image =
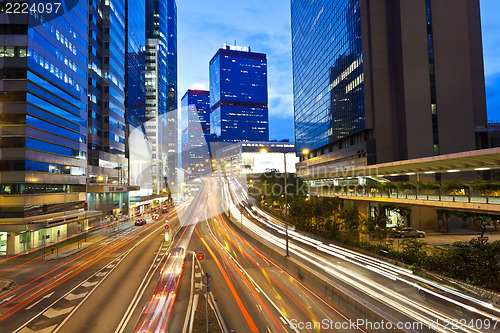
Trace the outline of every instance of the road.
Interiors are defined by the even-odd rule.
[[[334,305],[326,302],[318,297],[305,286],[278,266],[271,258],[265,255],[241,236],[222,216],[222,188],[217,180],[209,179],[210,186],[208,208],[212,218],[196,225],[195,232],[189,248],[195,252],[203,251],[208,258],[201,264],[205,272],[209,273],[212,279],[211,288],[217,304],[229,330],[237,332],[312,332],[312,329],[297,329],[302,324],[315,321],[330,320],[334,323],[348,323],[349,319]],[[342,332],[359,332],[359,330],[351,330],[347,329]]]
[[[262,252],[252,238],[256,238],[284,254],[284,227],[263,212],[238,208],[246,199],[246,192],[237,182],[213,177],[204,179],[201,188],[191,202],[156,221],[149,219],[145,226],[127,225],[113,235],[66,258],[41,262],[35,255],[0,264],[0,277],[16,281],[17,285],[0,296],[0,331],[28,333],[35,332],[89,332],[110,333],[155,331],[176,333],[185,332],[193,322],[196,300],[202,300],[205,290],[205,273],[209,273],[213,313],[210,317],[214,326],[215,316],[222,322],[226,332],[353,332],[373,331],[369,327],[348,325],[358,319],[350,317],[345,303],[333,304],[321,298],[312,291],[312,287],[303,283],[300,276],[292,276],[272,258]],[[498,331],[500,310],[496,306],[416,276],[410,271],[391,265],[368,256],[311,238],[289,229],[290,243],[290,256],[331,282],[347,290],[362,301],[372,305],[395,321],[410,324],[408,331],[469,332]],[[179,226],[176,236],[168,243],[164,241],[165,218],[172,227]],[[192,255],[203,251],[206,259],[200,263]],[[195,322],[195,329],[200,329],[200,322]],[[229,210],[233,219],[225,217]]]
[[[289,229],[290,242],[289,247],[291,257],[300,261],[335,284],[342,286],[359,297],[362,301],[373,305],[398,321],[416,325],[417,331],[468,332],[498,331],[500,327],[500,310],[498,306],[469,295],[457,289],[444,286],[438,281],[431,281],[417,276],[410,271],[376,259],[372,257],[312,238]],[[274,219],[263,212],[246,208],[241,220],[243,228],[253,236],[260,239],[269,245],[283,252],[285,245],[284,237],[285,231],[281,223],[272,223]],[[240,213],[237,206],[232,203],[232,199],[239,205],[245,206],[248,198],[244,188],[235,180],[231,180],[226,187],[226,196],[232,198],[229,202],[232,215]]]
[[[39,258],[16,259],[16,264],[1,263],[0,277],[15,281],[17,285],[0,296],[0,324],[3,332],[36,332],[42,330],[46,332],[115,332],[129,305],[144,284],[144,280],[156,282],[153,274],[165,256],[167,247],[164,241],[164,226],[166,217],[171,219],[169,223],[176,222],[176,212],[173,211],[156,222],[149,219],[145,226],[133,226],[131,221],[124,229],[111,236],[68,257],[55,260],[43,261]],[[129,320],[135,324],[139,314],[135,313]],[[151,283],[145,287],[144,296],[151,288]]]

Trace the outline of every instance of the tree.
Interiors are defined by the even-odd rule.
[[[447,182],[445,182],[442,186],[442,191],[448,195],[461,195],[465,194],[465,192],[469,187],[468,185],[464,183],[457,180],[451,180]]]
[[[345,221],[344,222],[347,230],[350,235],[350,236],[354,237],[359,238],[359,229],[361,222],[360,214],[357,208],[353,207],[345,207],[340,213],[340,218]]]

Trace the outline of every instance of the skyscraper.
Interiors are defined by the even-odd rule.
[[[125,110],[127,125],[127,156],[129,163],[129,184],[140,187],[140,192],[134,191],[129,194],[132,196],[151,195],[153,190],[152,170],[151,169],[152,147],[151,138],[147,135],[146,128],[146,108],[145,79],[146,25],[145,21],[146,19],[145,2],[141,0],[126,0],[126,23],[125,45],[126,49],[125,64],[125,79],[126,83],[125,96]]]
[[[146,0],[146,36],[147,40],[146,61],[146,107],[147,135],[152,138],[153,155],[152,168],[153,180],[153,189],[156,194],[166,188],[168,182],[172,182],[175,178],[175,169],[177,165],[177,47],[177,28],[176,5],[175,0]]]
[[[441,1],[437,0],[385,1],[352,0],[318,1],[294,0],[291,4],[294,90],[295,131],[297,150],[308,149],[311,153],[301,159],[324,155],[316,162],[341,167],[358,166],[476,149],[474,127],[486,123],[485,96],[479,8],[479,0]]]
[[[181,110],[182,120],[186,123],[186,127],[182,130],[182,168],[187,171],[189,176],[195,178],[207,174],[211,172],[211,161],[209,139],[210,141],[210,104],[209,91],[199,90],[193,90],[189,89],[184,95],[181,100]]]
[[[57,15],[31,14],[10,14],[0,13],[0,28],[2,35],[0,44],[0,254],[23,252],[37,246],[65,238],[70,230],[75,230],[84,220],[87,143],[87,85],[88,9],[86,1],[66,2],[65,6]]]
[[[176,173],[176,169],[178,166],[178,130],[177,89],[177,8],[175,0],[167,0],[167,93],[167,143],[166,170],[169,186],[175,186]]]
[[[251,52],[249,47],[243,47],[224,45],[214,56],[210,61],[209,69],[210,85],[210,104],[211,108],[210,121],[211,133],[219,140],[225,142],[254,141],[269,141],[268,115],[267,66],[266,54]]]
[[[88,111],[89,132],[88,147],[89,151],[88,168],[88,201],[91,210],[98,210],[108,215],[121,213],[128,214],[129,198],[128,186],[129,180],[129,156],[130,152],[128,138],[132,128],[142,128],[144,121],[144,67],[144,55],[145,39],[144,24],[140,24],[140,18],[144,16],[144,4],[137,0],[110,0],[109,2],[93,1],[90,4],[89,26],[91,46],[88,51],[89,60],[89,102]]]

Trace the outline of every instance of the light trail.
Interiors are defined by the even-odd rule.
[[[490,304],[461,293],[428,280],[414,275],[411,271],[398,267],[389,264],[362,254],[330,244],[328,246],[319,241],[289,229],[289,237],[303,244],[327,255],[335,257],[355,265],[361,268],[369,270],[393,281],[399,281],[440,298],[445,301],[459,307],[474,314],[478,314],[493,321],[500,322],[500,317],[491,314],[482,310],[473,307],[465,303],[440,294],[422,286],[416,284],[415,280],[425,283],[451,294],[472,302],[498,313],[499,309]],[[436,319],[445,322],[459,321],[459,319],[437,311],[419,302],[413,301],[392,290],[386,290],[374,281],[358,275],[343,267],[342,270],[351,277],[334,270],[326,265],[334,265],[329,261],[311,251],[294,243],[289,243],[291,251],[319,269],[325,271],[331,275],[336,277],[353,287],[364,292],[388,305],[395,310],[423,323],[436,322]],[[285,249],[285,240],[259,227],[244,215],[241,218],[243,226],[259,237],[281,249]],[[233,216],[239,216],[239,211],[229,193],[233,192],[240,205],[246,206],[240,199],[235,190],[225,183],[224,191],[229,199],[229,210]],[[265,220],[260,222],[270,229],[283,235],[285,234],[285,228]],[[381,294],[382,291],[394,298],[403,299],[407,306],[411,306],[413,310]],[[478,332],[474,328],[460,327],[463,332]],[[361,286],[361,282],[369,287]],[[377,291],[370,288],[376,286]],[[443,333],[447,331],[441,326]]]
[[[187,220],[188,224],[184,230],[175,246],[174,251],[170,253],[160,271],[160,276],[154,292],[151,298],[143,311],[139,320],[133,332],[154,332],[161,333],[166,332],[174,303],[176,299],[179,282],[183,272],[183,267],[188,245],[193,233],[196,223],[199,221],[200,209],[206,201],[207,188],[203,186],[203,190],[197,194],[197,202],[191,202],[192,212]]]

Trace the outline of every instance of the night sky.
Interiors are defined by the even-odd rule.
[[[270,139],[289,139],[294,142],[291,47],[290,0],[254,0],[250,1],[218,0],[177,0],[178,12],[178,68],[179,102],[187,89],[208,89],[208,62],[224,43],[243,46],[250,46],[253,52],[267,53],[268,65],[269,114],[270,122]],[[500,120],[500,21],[498,17],[500,10],[500,0],[480,0],[482,16],[483,40],[488,116],[490,120]]]

